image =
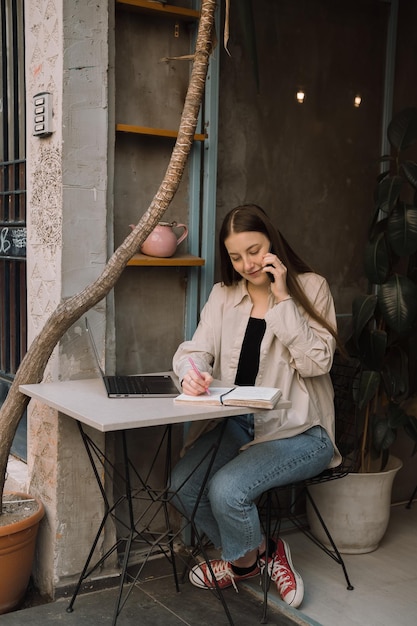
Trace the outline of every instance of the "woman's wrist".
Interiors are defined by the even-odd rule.
[[[279,304],[288,300],[290,300],[293,298],[289,295],[285,295],[287,296],[280,298],[275,297],[275,304]]]

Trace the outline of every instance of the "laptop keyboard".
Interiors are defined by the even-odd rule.
[[[137,394],[146,393],[147,388],[142,379],[136,376],[112,376],[107,378],[110,393],[115,394]]]
[[[134,376],[122,375],[117,375],[113,376],[105,376],[104,378],[108,392],[113,395],[161,395],[174,396],[179,394],[178,390],[175,385],[170,376],[160,375],[150,376],[132,375]]]

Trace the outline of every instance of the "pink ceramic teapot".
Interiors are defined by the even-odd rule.
[[[165,222],[159,222],[158,224],[143,243],[140,250],[144,254],[156,257],[171,257],[175,252],[179,244],[184,241],[188,234],[188,227],[184,224],[177,224],[175,221],[171,223]],[[182,228],[183,230],[182,234],[178,237],[174,231],[173,228]],[[136,226],[132,225],[130,226],[133,228]]]

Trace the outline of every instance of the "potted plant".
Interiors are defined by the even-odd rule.
[[[18,492],[10,493],[4,492],[2,503],[2,514],[0,518],[0,614],[7,613],[18,607],[24,598],[27,589],[31,574],[39,525],[44,515],[44,507],[39,500],[25,493]]]
[[[404,409],[404,403],[416,390],[417,382],[413,356],[417,347],[417,163],[403,158],[403,152],[417,143],[417,108],[407,108],[396,115],[388,126],[387,134],[393,154],[381,157],[381,162],[389,166],[377,179],[374,212],[365,251],[365,273],[369,283],[368,293],[356,297],[352,306],[352,334],[347,344],[348,353],[357,360],[358,368],[353,389],[355,410],[355,428],[354,445],[344,453],[351,456],[354,471],[337,481],[315,485],[310,488],[341,552],[366,552],[376,549],[386,530],[389,519],[392,483],[396,474],[402,465],[401,461],[390,455],[390,449],[395,440],[398,429],[403,428],[417,443],[417,420]],[[319,536],[320,532],[310,509],[308,516],[313,532]],[[343,517],[349,524],[346,536],[342,526]],[[355,524],[359,519],[363,523],[360,531]],[[370,510],[359,510],[362,504]],[[349,501],[345,488],[353,499]]]

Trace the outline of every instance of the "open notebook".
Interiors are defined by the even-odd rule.
[[[209,393],[196,396],[190,396],[183,393],[174,399],[174,403],[183,403],[198,404],[236,406],[265,409],[272,409],[281,397],[282,393],[279,388],[274,388],[255,386],[238,386],[234,387],[210,387]]]
[[[106,375],[102,370],[95,341],[86,317],[85,320],[85,325],[96,364],[105,386],[109,398],[147,398],[152,397],[156,398],[167,397],[175,397],[180,393],[172,377],[168,374],[157,374],[127,375]]]

